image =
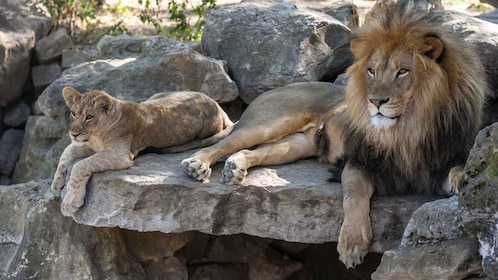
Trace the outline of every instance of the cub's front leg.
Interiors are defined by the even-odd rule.
[[[337,248],[340,260],[345,264],[347,268],[353,268],[357,265],[362,263],[364,256],[368,253],[368,249],[373,237],[372,229],[369,215],[370,211],[370,200],[374,192],[374,187],[362,171],[359,170],[347,163],[341,177],[343,193],[343,198],[344,220],[340,231],[339,240]]]
[[[92,149],[86,146],[70,144],[66,147],[61,156],[51,185],[51,189],[52,193],[56,196],[60,196],[61,190],[65,183],[65,179],[67,172],[68,165],[76,159],[86,157],[94,153]]]
[[[67,184],[67,190],[62,203],[62,209],[64,213],[74,213],[83,205],[86,192],[86,185],[93,173],[109,170],[126,169],[133,165],[133,163],[129,149],[109,149],[97,153],[76,163],[71,171],[70,178]]]

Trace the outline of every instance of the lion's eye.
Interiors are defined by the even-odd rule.
[[[89,122],[93,120],[93,116],[91,115],[86,115],[85,120],[87,122]]]
[[[372,67],[368,67],[370,68],[367,68],[367,72],[369,76],[374,77],[375,75],[375,71]]]
[[[396,75],[397,78],[401,78],[406,76],[411,72],[407,69],[402,69],[404,68],[400,69],[399,69]]]
[[[73,118],[75,118],[76,115],[74,111],[71,111],[70,113],[70,117]]]

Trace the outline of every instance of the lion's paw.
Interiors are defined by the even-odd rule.
[[[244,182],[247,175],[247,170],[244,163],[240,162],[241,158],[235,158],[232,156],[227,159],[225,163],[224,168],[222,172],[221,182],[222,182],[228,185],[239,185]]]
[[[190,177],[198,181],[204,182],[208,181],[211,175],[211,169],[208,164],[206,164],[199,160],[195,158],[186,158],[188,159],[184,159],[181,163],[183,167],[184,172]]]
[[[61,191],[65,184],[64,176],[62,175],[57,175],[57,173],[54,177],[54,178],[51,185],[51,192],[57,197],[59,197],[61,195]]]
[[[67,192],[63,200],[62,205],[62,209],[64,213],[74,213],[84,204],[84,200],[85,194],[79,191],[75,191],[68,188]]]
[[[339,241],[337,246],[337,250],[339,254],[340,261],[344,263],[347,268],[353,268],[362,263],[365,256],[367,255],[370,242],[372,238],[372,233],[370,225],[367,228],[363,227],[348,227],[343,225],[340,232]]]
[[[456,166],[450,170],[448,177],[445,183],[443,184],[442,189],[442,195],[446,195],[450,196],[459,194],[458,193],[458,188],[463,176],[463,168],[460,166]]]

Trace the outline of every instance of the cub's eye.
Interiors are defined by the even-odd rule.
[[[85,120],[87,122],[88,122],[92,121],[94,117],[91,115],[86,115]]]
[[[374,77],[375,75],[375,71],[372,67],[368,67],[370,68],[367,68],[367,72],[369,76]]]
[[[397,78],[401,78],[406,76],[411,72],[407,69],[402,69],[404,68],[400,69],[399,69],[396,75]]]
[[[75,112],[73,111],[70,112],[70,117],[73,118],[76,116]]]

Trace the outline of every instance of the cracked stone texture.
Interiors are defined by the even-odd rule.
[[[74,214],[70,214],[77,223],[87,225],[101,227],[116,227],[140,231],[158,231],[166,233],[190,231],[194,230],[215,235],[225,235],[243,233],[256,236],[294,242],[315,243],[337,241],[343,216],[341,188],[339,184],[327,182],[328,177],[327,166],[314,159],[302,160],[289,165],[251,169],[244,186],[227,186],[219,182],[222,164],[216,164],[210,183],[199,183],[187,177],[183,172],[180,164],[181,160],[189,156],[188,153],[160,155],[154,154],[146,154],[135,159],[135,165],[127,170],[109,171],[93,175],[89,183],[84,206]],[[382,252],[399,245],[401,236],[411,214],[415,210],[423,203],[434,198],[414,196],[405,197],[374,197],[371,216],[374,233],[374,242],[371,248],[372,252]]]

